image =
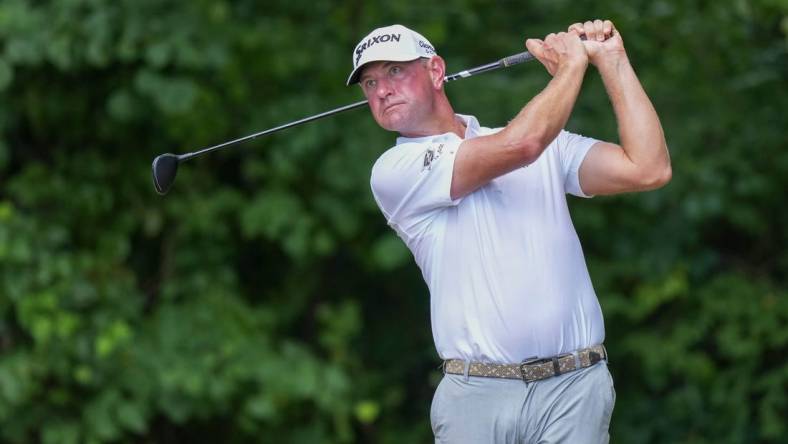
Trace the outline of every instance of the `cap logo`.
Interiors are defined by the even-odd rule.
[[[419,46],[425,49],[428,53],[433,54],[435,54],[435,50],[434,49],[431,45],[426,42],[422,40],[419,40]]]
[[[356,54],[355,64],[357,65],[364,51],[375,44],[379,43],[383,43],[391,41],[395,41],[399,42],[401,38],[401,34],[385,34],[380,36],[373,36],[365,42],[357,47],[355,52]]]

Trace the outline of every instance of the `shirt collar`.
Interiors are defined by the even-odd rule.
[[[466,129],[464,139],[468,139],[476,137],[480,134],[480,127],[477,118],[470,115],[454,114],[465,123]],[[396,139],[396,143],[397,145],[405,143],[419,143],[429,141],[433,141],[437,139],[454,138],[458,137],[452,132],[448,132],[443,134],[425,136],[421,137],[407,137],[401,136]]]

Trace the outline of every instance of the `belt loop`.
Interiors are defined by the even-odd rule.
[[[574,351],[572,351],[571,354],[573,355],[575,364],[575,370],[577,370],[581,368],[581,362],[578,351],[576,350]]]
[[[469,375],[470,361],[468,360],[464,360],[464,369],[463,374],[465,379],[465,383],[469,381]]]

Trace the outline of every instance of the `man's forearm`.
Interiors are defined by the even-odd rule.
[[[622,55],[600,62],[597,66],[612,104],[617,120],[620,139],[620,144],[631,161],[647,176],[666,174],[670,167],[670,161],[663,131],[657,113],[643,88],[626,56]]]
[[[588,63],[586,51],[577,35],[565,33],[549,34],[544,41],[537,39],[528,39],[525,44],[553,77],[544,90],[530,101],[504,129],[496,133],[464,140],[458,150],[454,165],[450,194],[453,199],[466,195],[498,177],[537,160],[546,147],[553,141],[568,119],[578,95]]]
[[[588,63],[572,63],[561,67],[542,92],[535,96],[500,133],[510,144],[519,144],[527,141],[534,148],[534,161],[565,126],[578,96],[586,69]]]

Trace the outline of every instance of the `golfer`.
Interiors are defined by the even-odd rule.
[[[655,189],[671,180],[670,160],[660,121],[629,62],[621,36],[610,21],[596,20],[570,25],[568,31],[526,41],[526,46],[553,78],[504,128],[483,128],[474,116],[455,113],[444,91],[445,62],[426,38],[400,24],[376,29],[358,43],[353,52],[353,69],[347,84],[360,84],[376,122],[384,129],[400,133],[395,145],[379,157],[372,170],[371,187],[377,203],[389,224],[410,249],[430,290],[432,332],[445,374],[433,396],[430,423],[437,443],[608,443],[608,430],[615,399],[605,348],[603,316],[587,270],[581,246],[570,217],[565,194],[585,197]],[[620,145],[564,131],[590,63],[600,73],[617,119]]]

